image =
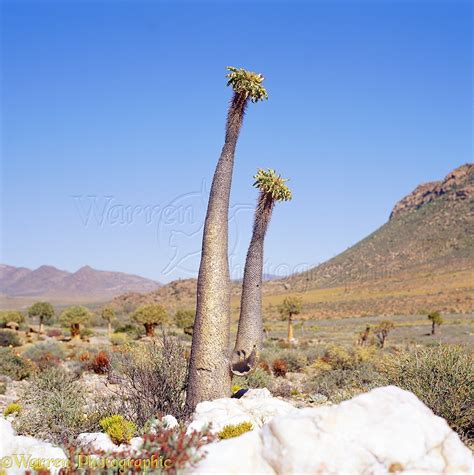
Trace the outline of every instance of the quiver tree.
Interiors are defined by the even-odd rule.
[[[80,335],[80,325],[84,325],[88,323],[91,317],[91,314],[88,309],[82,306],[71,306],[63,311],[60,316],[59,320],[62,326],[70,328],[71,338],[78,338]]]
[[[113,308],[109,307],[103,307],[101,311],[101,318],[107,322],[108,330],[108,337],[110,338],[112,334],[112,322],[115,318],[115,312]]]
[[[232,357],[231,366],[232,373],[240,376],[248,374],[257,367],[263,341],[262,296],[262,281],[264,250],[264,241],[275,203],[279,201],[289,201],[292,197],[291,192],[286,185],[286,180],[270,169],[266,171],[259,169],[254,177],[254,186],[260,191],[255,212],[252,236],[246,258],[242,288],[240,315],[236,342]]]
[[[384,320],[379,323],[373,330],[378,340],[380,348],[384,348],[389,333],[393,330],[394,326],[393,322],[386,320]]]
[[[368,325],[367,325],[364,331],[360,333],[359,334],[358,343],[360,346],[364,346],[367,344],[370,333],[371,327]]]
[[[188,335],[193,335],[193,330],[195,318],[195,311],[191,310],[178,310],[174,316],[174,321],[177,327],[183,330],[184,333]]]
[[[13,324],[11,326],[18,328],[20,324],[24,322],[24,315],[20,311],[14,310],[5,310],[0,312],[0,326],[3,327],[9,326],[9,324]]]
[[[145,328],[146,336],[153,337],[155,333],[155,327],[158,325],[162,326],[168,322],[168,313],[164,307],[156,303],[151,303],[142,305],[133,313],[132,318],[138,323],[142,324]]]
[[[431,331],[431,335],[435,335],[436,329],[437,326],[441,326],[443,322],[443,318],[441,314],[437,311],[428,314],[427,318],[431,321],[432,326]]]
[[[302,299],[297,296],[291,296],[285,298],[282,303],[279,307],[279,312],[282,319],[288,321],[287,339],[290,343],[294,338],[293,321],[293,317],[301,313],[302,305]]]
[[[231,380],[228,349],[230,340],[230,280],[228,262],[228,214],[235,150],[248,101],[257,102],[267,98],[267,93],[262,83],[264,79],[263,75],[228,66],[227,85],[232,87],[234,92],[228,111],[226,126],[225,141],[213,178],[204,226],[201,259],[198,277],[196,314],[191,351],[186,406],[188,411],[192,411],[199,402],[227,396],[230,392]]]
[[[29,318],[38,318],[39,324],[39,332],[41,335],[44,331],[44,324],[50,323],[54,319],[55,313],[53,306],[48,302],[41,301],[33,304],[28,310],[28,314]]]

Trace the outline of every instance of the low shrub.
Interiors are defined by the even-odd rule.
[[[41,370],[54,366],[56,366],[65,359],[66,355],[59,343],[52,341],[47,342],[42,342],[28,348],[23,354],[24,357],[31,361]]]
[[[12,349],[8,348],[0,348],[0,374],[8,376],[15,380],[21,380],[27,378],[31,374],[32,368],[30,363],[20,356],[14,353]]]
[[[83,339],[87,340],[89,337],[94,336],[94,332],[92,328],[83,326],[83,327],[80,328],[80,335],[81,339]]]
[[[288,366],[285,360],[281,359],[275,359],[272,364],[272,366],[273,374],[277,377],[285,377],[287,372],[288,372]]]
[[[121,325],[116,328],[115,328],[114,332],[115,334],[119,333],[123,333],[127,334],[130,339],[137,339],[144,334],[144,330],[142,326],[138,326],[133,324],[128,323],[130,324]]]
[[[227,439],[237,437],[249,431],[253,430],[253,424],[250,422],[243,422],[238,424],[232,425],[228,425],[224,426],[222,430],[218,434],[219,439]]]
[[[5,409],[3,415],[6,417],[12,414],[18,414],[20,413],[22,408],[20,404],[16,403],[10,403]]]
[[[34,374],[21,396],[21,400],[23,407],[16,424],[17,431],[21,434],[30,435],[56,444],[65,443],[75,437],[80,433],[94,431],[97,427],[97,419],[90,418],[85,415],[85,408],[86,402],[84,388],[71,374],[61,367],[51,367]]]
[[[105,351],[99,351],[90,361],[89,365],[89,369],[95,373],[101,375],[109,373],[111,368],[111,364],[109,356]]]
[[[464,440],[474,441],[474,386],[472,377],[474,373],[474,358],[472,353],[461,346],[449,345],[442,345],[437,347],[417,349],[412,352],[405,352],[385,358],[382,362],[381,369],[386,378],[388,384],[393,384],[401,388],[412,392],[437,415],[443,417],[448,423]]]
[[[187,374],[187,361],[185,357],[185,348],[178,339],[169,337],[164,334],[161,340],[137,344],[137,346],[132,348],[127,347],[125,352],[114,352],[112,364],[113,370],[112,374],[118,383],[115,390],[120,406],[117,411],[136,424],[141,429],[148,419],[159,414],[172,414],[178,418],[184,416],[184,403]]]
[[[129,339],[127,333],[113,333],[110,337],[111,344],[114,346],[119,346],[123,345],[127,343]]]
[[[271,370],[270,366],[267,361],[263,360],[259,363],[258,367],[264,371],[269,374],[271,374]]]
[[[123,443],[129,443],[131,439],[135,434],[136,430],[136,425],[132,422],[127,420],[121,415],[112,415],[101,419],[99,424],[106,434],[108,434],[114,444],[119,445]]]
[[[242,378],[242,382],[241,386],[248,388],[266,388],[269,386],[271,379],[271,375],[261,368],[259,366],[255,371],[249,374]]]
[[[61,330],[56,328],[52,328],[47,331],[47,336],[53,338],[58,338],[63,336],[63,334]]]
[[[1,381],[0,382],[0,395],[4,395],[6,393],[7,389],[7,384],[5,382]]]
[[[305,392],[321,394],[325,396],[333,402],[338,403],[344,400],[349,399],[360,393],[368,391],[376,387],[383,386],[385,383],[384,379],[372,364],[363,363],[356,368],[336,369],[328,369],[320,370],[307,381],[305,385]]]
[[[21,345],[21,342],[16,332],[12,330],[2,329],[0,331],[0,347],[17,347]]]
[[[308,365],[308,359],[305,353],[301,351],[297,350],[287,350],[289,351],[282,352],[279,356],[279,358],[285,361],[287,365],[289,372],[297,372],[299,371]]]

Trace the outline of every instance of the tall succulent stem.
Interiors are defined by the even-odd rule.
[[[264,241],[274,206],[276,201],[285,201],[290,200],[292,196],[291,192],[285,184],[286,180],[276,174],[274,170],[269,169],[268,171],[258,170],[254,184],[260,191],[254,218],[253,232],[246,259],[242,289],[240,317],[235,347],[232,355],[231,368],[232,373],[239,376],[247,375],[257,367],[263,341],[262,296],[262,282],[264,251]]]
[[[261,290],[262,284],[264,249],[264,241],[274,206],[275,201],[270,194],[260,192],[254,219],[253,232],[246,259],[242,288],[240,315],[236,342],[232,358],[232,372],[237,375],[246,375],[256,367],[262,347],[263,339],[262,300],[262,294]]]
[[[188,385],[186,405],[188,410],[192,411],[198,402],[228,396],[230,392],[231,377],[229,369],[230,307],[230,281],[228,261],[228,214],[235,150],[248,99],[240,93],[234,93],[228,113],[226,129],[225,142],[213,178],[204,229],[202,251],[197,287],[197,304],[189,369]]]

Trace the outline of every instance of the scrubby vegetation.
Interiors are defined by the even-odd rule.
[[[50,367],[33,375],[21,397],[23,409],[16,423],[19,433],[33,436],[56,443],[66,443],[71,440],[81,432],[97,429],[99,414],[86,410],[86,395],[83,387],[74,376],[61,367]]]
[[[223,427],[221,431],[219,431],[218,436],[221,439],[227,439],[237,437],[241,435],[246,432],[253,430],[253,424],[250,422],[243,422],[238,424],[232,425],[227,425]]]
[[[23,358],[15,353],[12,349],[8,348],[0,348],[0,374],[5,375],[15,380],[21,380],[26,378],[32,373],[32,368],[30,364]]]
[[[176,339],[163,334],[160,340],[140,344],[135,347],[130,347],[126,351],[115,354],[113,363],[114,369],[114,376],[118,382],[116,392],[119,408],[119,412],[137,424],[139,428],[143,427],[149,419],[159,414],[172,414],[177,417],[183,416],[187,369],[187,362],[183,345]]]
[[[14,331],[4,329],[6,330],[0,330],[0,347],[17,347],[21,345],[21,343],[19,337]]]
[[[131,438],[135,435],[136,431],[136,425],[132,422],[127,420],[121,415],[115,414],[110,416],[102,418],[99,423],[104,432],[109,435],[110,439],[117,445],[130,442]]]
[[[13,414],[18,414],[20,413],[22,408],[20,404],[16,403],[10,403],[5,409],[3,413],[4,416],[6,417]]]
[[[450,426],[455,430],[466,440],[474,440],[474,358],[472,353],[459,346],[439,346],[431,348],[418,348],[410,352],[406,351],[385,359],[382,370],[388,384],[392,384],[412,392],[438,415],[446,419]]]

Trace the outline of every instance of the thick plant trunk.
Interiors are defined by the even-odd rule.
[[[43,334],[44,332],[44,326],[43,319],[41,316],[39,319],[39,328],[38,332],[39,334]]]
[[[73,338],[79,338],[80,334],[80,325],[77,323],[73,324],[72,323],[70,330],[72,339]]]
[[[148,337],[153,337],[155,334],[155,325],[150,323],[145,323],[144,325],[147,338]]]
[[[288,329],[287,336],[288,342],[291,342],[294,338],[293,323],[292,316],[290,313],[288,320]]]
[[[274,200],[268,195],[260,194],[255,215],[252,237],[247,254],[243,280],[240,315],[236,342],[232,357],[231,370],[234,375],[243,376],[253,371],[257,366],[263,342],[262,297],[262,281],[264,250],[264,240],[274,205]]]
[[[248,99],[238,94],[234,94],[227,118],[225,143],[216,168],[211,188],[203,235],[202,253],[197,285],[197,304],[190,360],[186,404],[187,411],[192,411],[199,402],[228,396],[230,394],[231,378],[229,360],[230,310],[230,280],[228,262],[228,214],[235,150]]]
[[[435,327],[435,322],[432,322],[432,326],[431,333],[433,335],[435,335],[436,328]]]
[[[111,338],[112,334],[112,325],[110,321],[108,323],[108,337]]]

